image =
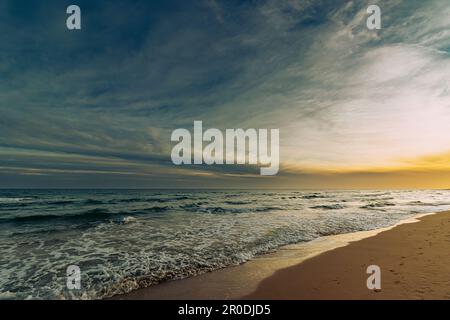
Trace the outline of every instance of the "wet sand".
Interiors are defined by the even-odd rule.
[[[372,237],[351,243],[345,247],[330,251],[308,260],[298,265],[278,271],[272,276],[264,280],[252,294],[246,296],[247,299],[450,299],[450,211],[424,217],[417,223],[401,225]],[[378,265],[381,269],[381,291],[368,290],[366,283],[369,276],[366,272],[368,265]]]
[[[111,299],[185,299],[189,300],[202,299],[302,299],[450,299],[450,212],[444,212],[406,221],[399,225],[388,228],[371,231],[325,237],[306,243],[287,246],[276,252],[261,256],[242,265],[230,267],[183,280],[170,281],[154,286],[137,290],[124,295],[115,296]],[[368,289],[366,283],[368,276],[366,270],[369,265],[378,265],[381,269],[381,290],[373,291]]]

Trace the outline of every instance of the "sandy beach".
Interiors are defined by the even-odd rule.
[[[420,223],[403,224],[375,236],[351,243],[347,246],[324,253],[293,267],[278,271],[272,276],[263,281],[255,292],[244,298],[251,299],[450,299],[450,211],[420,218]],[[382,289],[378,291],[368,290],[366,284],[367,277],[366,270],[367,266],[376,264],[381,268],[381,277]]]
[[[280,251],[259,257],[242,265],[227,268],[188,279],[166,282],[159,285],[137,290],[127,294],[113,297],[113,299],[292,299],[450,299],[450,211],[428,215],[402,223],[393,227],[379,230],[334,236],[324,237],[308,243],[284,247]],[[368,265],[378,265],[381,270],[381,290],[368,290],[366,283],[369,276],[366,272]]]

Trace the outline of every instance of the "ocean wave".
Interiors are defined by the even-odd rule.
[[[226,191],[214,192],[167,192],[139,191],[114,192],[50,191],[39,194],[38,200],[26,200],[21,203],[35,203],[36,207],[28,207],[21,211],[7,209],[0,217],[0,223],[13,223],[5,226],[0,243],[0,263],[6,275],[0,279],[0,286],[6,299],[13,294],[18,300],[29,296],[46,299],[98,299],[156,284],[166,280],[179,279],[245,262],[257,255],[272,251],[287,244],[309,241],[321,236],[373,229],[391,225],[418,212],[430,212],[430,204],[438,206],[449,201],[450,192],[439,196],[433,191],[412,193],[394,192],[387,194],[383,191],[366,193],[354,191],[345,192],[327,191],[315,192],[311,191],[266,193],[276,196],[264,196],[261,191],[251,192]],[[70,262],[79,265],[84,274],[82,291],[68,291],[65,286],[65,270]],[[44,202],[74,201],[74,206],[48,205]],[[372,212],[361,209],[362,205],[371,205]],[[432,206],[435,211],[449,208],[443,205],[439,207]],[[17,193],[15,198],[25,198],[24,193]],[[15,196],[3,193],[3,198]],[[55,272],[49,275],[49,269]]]
[[[107,210],[98,208],[91,210],[83,211],[79,213],[71,214],[41,214],[35,215],[17,216],[9,218],[1,218],[0,223],[29,223],[38,222],[61,221],[70,221],[88,219],[93,219],[91,220],[100,219],[108,219],[113,215]]]
[[[122,221],[124,224],[128,224],[137,222],[137,219],[136,218],[131,216],[126,216],[128,217],[124,217],[122,220]]]
[[[231,198],[240,197],[243,195],[241,194],[225,194],[224,197],[227,198]]]
[[[346,207],[340,204],[329,204],[327,205],[322,205],[312,206],[309,208],[314,209],[331,210],[338,210],[343,209]]]
[[[259,207],[250,209],[250,212],[265,212],[279,210],[283,210],[282,208],[273,206],[268,206],[270,207]]]
[[[107,202],[110,204],[126,203],[141,202],[145,200],[146,199],[138,198],[130,198],[126,199],[113,199]]]
[[[113,199],[107,202],[110,204],[114,204],[131,203],[141,203],[139,202],[145,203],[149,203],[153,202],[160,203],[164,203],[168,202],[177,201],[181,199],[182,198],[131,198],[127,199]]]
[[[318,193],[311,193],[313,194],[304,195],[298,198],[305,199],[319,199],[328,198],[329,196]]]
[[[380,201],[382,202],[378,202],[370,203],[366,205],[360,207],[360,208],[365,209],[374,209],[378,208],[389,207],[396,206],[396,204],[391,202],[390,202]]]
[[[227,207],[215,206],[205,207],[200,205],[196,203],[189,204],[180,206],[181,209],[191,212],[201,213],[216,214],[223,214],[230,213],[234,214],[238,213],[261,212],[265,212],[277,210],[283,210],[282,208],[274,206],[249,207]]]
[[[17,216],[6,218],[0,218],[0,223],[30,223],[56,221],[62,222],[67,221],[67,222],[72,221],[74,222],[79,221],[102,221],[109,220],[113,219],[118,216],[131,215],[142,215],[150,213],[159,212],[163,212],[169,209],[169,207],[160,207],[150,207],[137,210],[129,211],[123,211],[113,212],[105,208],[97,208],[76,213],[72,214],[43,214],[35,215]]]
[[[73,200],[49,200],[51,201],[43,200],[37,200],[30,198],[18,198],[22,200],[6,201],[0,202],[0,208],[5,208],[10,209],[27,207],[36,206],[62,206],[74,204],[77,202]]]
[[[104,202],[100,200],[94,199],[88,199],[84,201],[84,204],[87,205],[100,205],[104,204]]]
[[[412,201],[408,203],[408,205],[425,206],[446,206],[450,205],[450,203],[449,202],[441,201],[433,202],[435,203],[429,202],[416,201]]]
[[[390,192],[383,192],[381,193],[375,193],[361,194],[357,195],[357,197],[362,198],[381,197],[379,196],[390,196],[393,194]]]
[[[231,201],[227,201],[223,202],[226,204],[233,205],[241,205],[250,204],[253,202],[249,201],[233,201],[229,200]]]
[[[49,205],[67,205],[76,203],[76,201],[72,200],[59,200],[55,201],[47,201],[42,204]]]
[[[433,206],[437,204],[429,203],[430,202],[426,203],[421,201],[411,201],[407,203],[409,204],[407,205],[428,206]]]
[[[213,214],[236,213],[242,213],[244,209],[227,208],[219,207],[200,207],[195,210],[197,212],[199,212]]]
[[[3,203],[15,203],[23,201],[33,200],[33,198],[29,197],[14,197],[10,198],[6,197],[8,198],[0,198],[0,204]]]
[[[29,203],[23,202],[12,202],[6,203],[6,202],[4,203],[0,203],[0,208],[3,208],[9,210],[18,210],[29,205]]]
[[[362,201],[367,202],[373,202],[386,201],[395,200],[395,198],[393,197],[383,197],[379,198],[375,197],[376,198],[371,197],[369,198],[363,198]]]
[[[156,206],[152,207],[149,207],[141,209],[139,209],[131,212],[137,213],[139,214],[141,212],[147,213],[152,212],[164,212],[170,209],[172,207],[166,206]]]

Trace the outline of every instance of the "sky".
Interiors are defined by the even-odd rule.
[[[0,188],[310,188],[378,189],[383,188],[450,188],[450,3],[446,0],[394,0],[390,1],[298,0],[222,1],[216,0],[166,1],[84,0],[69,1],[1,0],[0,5],[0,163]],[[175,166],[169,156],[174,145],[170,140],[171,132],[178,128],[192,129],[194,120],[202,120],[204,128],[275,128],[280,130],[280,170],[277,176],[261,176],[255,166],[207,165]],[[77,4],[82,11],[82,30],[70,31],[66,29],[66,7]],[[367,6],[377,4],[382,12],[382,30],[369,30],[366,26]]]

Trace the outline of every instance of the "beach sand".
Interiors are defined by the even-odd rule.
[[[375,236],[351,243],[347,246],[321,254],[298,265],[282,270],[277,271],[274,275],[264,280],[255,292],[244,298],[251,299],[450,299],[450,213],[446,212],[421,218],[419,223],[403,224]],[[377,292],[368,290],[366,283],[368,277],[366,270],[368,265],[378,265],[381,269],[381,290]]]
[[[414,219],[390,228],[321,238],[311,242],[284,247],[280,251],[259,257],[242,265],[231,267],[182,280],[170,281],[154,286],[137,290],[124,295],[115,296],[114,299],[276,299],[450,299],[450,211]],[[378,265],[381,269],[381,290],[374,291],[368,289],[366,283],[369,276],[366,272],[368,265]]]

